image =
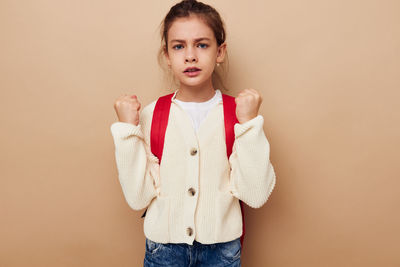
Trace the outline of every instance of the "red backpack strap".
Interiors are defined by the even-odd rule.
[[[159,163],[161,163],[162,156],[164,144],[165,135],[168,122],[169,115],[172,96],[173,98],[174,93],[173,93],[159,97],[156,103],[153,113],[151,129],[150,133],[151,137],[150,138],[150,142],[151,152],[159,159]]]
[[[231,154],[235,137],[234,131],[234,127],[235,123],[239,123],[236,116],[236,106],[235,97],[224,94],[222,94],[223,99],[224,119],[225,127],[226,147],[228,160]],[[241,200],[239,201],[240,205],[242,214],[243,233],[240,239],[242,248],[243,246],[243,242],[245,234],[245,230],[244,211],[243,202]]]
[[[223,101],[224,117],[225,128],[226,146],[228,160],[232,152],[232,149],[235,137],[234,132],[234,127],[235,123],[239,123],[236,117],[236,106],[235,99],[233,96],[225,95],[227,94],[222,94]]]
[[[174,94],[175,93],[173,93],[159,97],[157,101],[153,112],[151,129],[150,132],[150,143],[151,151],[159,160],[160,164],[162,156],[164,144],[165,134],[168,122],[170,108],[171,104],[171,100]],[[147,207],[141,217],[141,218],[145,217],[147,211]]]

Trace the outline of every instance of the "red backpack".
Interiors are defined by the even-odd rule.
[[[175,93],[173,93],[159,97],[156,103],[153,114],[151,130],[151,136],[150,145],[152,153],[159,159],[159,163],[161,163],[162,153],[163,151],[165,134],[168,122],[170,108],[171,104],[171,100],[174,94]],[[226,140],[226,147],[228,160],[232,152],[232,149],[235,137],[234,132],[234,125],[239,122],[236,117],[236,107],[235,98],[226,94],[222,94],[224,115],[225,134]],[[242,247],[245,234],[244,213],[243,202],[239,199],[242,214],[242,218],[243,232],[240,239]],[[141,217],[144,218],[147,211],[147,208]]]

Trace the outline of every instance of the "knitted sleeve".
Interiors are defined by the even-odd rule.
[[[231,193],[236,197],[244,202],[252,208],[259,208],[266,203],[275,185],[276,179],[274,169],[270,161],[270,146],[263,130],[264,119],[260,114],[254,118],[242,124],[236,123],[234,127],[235,137],[231,155],[229,159],[231,167],[230,183]]]
[[[129,123],[121,122],[114,122],[110,127],[114,142],[115,148],[115,158],[118,171],[118,175],[122,190],[126,200],[130,207],[135,210],[139,210],[148,206],[152,199],[158,195],[159,191],[159,159],[151,153],[149,142],[149,135],[153,110],[155,102],[153,102],[141,110],[139,123],[137,126]]]

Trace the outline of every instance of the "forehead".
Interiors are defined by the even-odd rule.
[[[211,40],[215,38],[212,29],[201,19],[194,15],[187,17],[179,18],[175,19],[168,31],[168,40],[179,39],[188,40],[192,40],[201,37],[207,37],[211,39]]]

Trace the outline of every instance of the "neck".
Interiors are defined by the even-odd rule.
[[[215,94],[215,90],[212,84],[211,79],[210,81],[205,83],[205,84],[197,86],[193,86],[182,84],[181,84],[179,89],[175,97],[177,99],[181,101],[188,102],[204,102],[212,98]]]

